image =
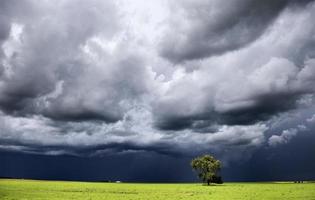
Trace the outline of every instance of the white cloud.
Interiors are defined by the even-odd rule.
[[[306,122],[310,123],[314,123],[315,121],[315,115],[314,115],[306,120],[308,121]]]
[[[268,142],[270,146],[276,146],[280,144],[285,144],[289,142],[298,132],[298,130],[296,129],[287,129],[289,130],[285,130],[280,134],[282,135],[274,135],[269,138]]]

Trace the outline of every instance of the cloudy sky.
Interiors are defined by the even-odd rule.
[[[233,0],[229,1],[213,0],[184,0],[180,1],[162,0],[120,0],[112,1],[92,0],[88,1],[78,0],[43,1],[27,0],[0,0],[0,162],[5,163],[0,169],[0,176],[10,176],[40,178],[98,179],[102,170],[101,178],[117,178],[129,180],[190,180],[189,158],[204,153],[212,153],[224,162],[226,177],[237,180],[248,179],[289,179],[293,177],[306,179],[315,177],[315,34],[315,3],[311,0]],[[119,168],[127,165],[132,166],[123,174]],[[36,173],[30,169],[34,165]],[[157,176],[151,174],[153,168]]]

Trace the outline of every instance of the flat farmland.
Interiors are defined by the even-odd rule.
[[[315,183],[308,183],[298,184],[287,182],[273,182],[251,183],[225,183],[221,185],[204,186],[197,183],[163,184],[135,183],[101,183],[79,182],[57,181],[18,180],[14,179],[0,179],[0,200],[15,200],[19,199],[30,200],[47,200],[74,199],[91,199],[96,200],[101,199],[118,200],[122,199],[127,200],[132,199],[145,200],[143,199],[158,200],[190,200],[194,199],[199,200],[205,199],[226,200],[230,199],[249,200],[276,200],[315,200]]]

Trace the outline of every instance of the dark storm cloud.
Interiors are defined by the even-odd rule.
[[[60,156],[34,155],[5,152],[0,152],[0,163],[7,163],[4,165],[0,165],[0,177],[11,177],[56,180],[60,179],[65,180],[98,181],[114,181],[119,180],[123,182],[167,182],[194,181],[196,180],[192,171],[189,165],[191,158],[175,157],[148,152],[142,152],[138,154],[111,155],[90,157],[77,157],[64,155]],[[146,170],[150,168],[150,172]]]
[[[18,34],[14,28],[19,27],[22,31],[15,42],[19,47],[2,59],[6,64],[6,73],[2,75],[0,93],[0,107],[5,113],[18,115],[41,114],[59,120],[79,121],[84,120],[102,120],[110,122],[114,122],[122,118],[121,100],[127,101],[145,92],[145,73],[142,68],[142,60],[129,53],[121,57],[117,56],[106,55],[107,52],[98,52],[102,57],[102,61],[93,61],[83,53],[89,48],[100,48],[90,40],[99,35],[106,39],[110,39],[118,28],[117,18],[114,5],[110,2],[92,1],[88,3],[84,1],[72,2],[60,2],[56,4],[37,4],[31,1],[24,1],[26,11],[30,6],[34,10],[33,15],[27,16],[16,14],[20,8],[12,3],[4,2],[8,6],[3,6],[4,13],[9,12],[8,19],[4,18],[6,26],[1,27],[7,40],[10,35]],[[50,96],[56,92],[56,96]]]
[[[83,72],[77,77],[65,79],[62,86],[62,93],[57,97],[49,100],[49,105],[44,109],[43,114],[48,117],[58,120],[73,121],[96,120],[102,120],[108,122],[115,122],[123,118],[125,110],[123,102],[130,103],[134,100],[140,97],[148,91],[146,80],[147,73],[143,68],[142,70],[143,63],[137,55],[131,55],[121,60],[113,58],[107,57],[104,58],[104,63],[95,63],[99,68],[94,69],[87,66],[83,66],[89,69]],[[109,63],[105,63],[110,59],[113,59]]]
[[[263,38],[251,46],[237,53],[227,55],[203,61],[195,71],[186,77],[181,78],[175,82],[168,92],[165,97],[161,97],[154,106],[155,122],[156,127],[162,130],[172,130],[193,129],[198,131],[198,124],[206,124],[210,127],[217,124],[240,125],[254,124],[261,121],[265,121],[276,116],[280,113],[293,110],[299,107],[299,101],[309,94],[313,94],[314,90],[313,86],[315,82],[314,69],[314,58],[305,55],[307,49],[309,50],[306,55],[310,55],[315,51],[308,48],[309,44],[314,42],[313,35],[315,31],[311,28],[308,36],[303,36],[304,38],[298,46],[293,42],[291,46],[289,41],[287,50],[279,50],[275,42],[272,47],[286,58],[276,58],[272,53],[258,54],[256,46],[269,48],[269,44],[262,44],[267,38]],[[224,66],[229,66],[229,70],[225,71]],[[297,65],[301,59],[304,60],[302,64]],[[209,82],[209,85],[203,86],[204,82]],[[266,60],[259,65],[260,60]],[[192,63],[188,63],[183,66],[188,66]],[[251,53],[255,57],[249,57]],[[276,25],[271,29],[275,30]],[[277,54],[279,56],[278,52],[272,52]],[[247,70],[246,74],[243,73]]]
[[[248,106],[238,106],[230,110],[220,111],[216,111],[213,107],[209,110],[205,109],[200,112],[190,114],[188,113],[182,114],[181,111],[182,107],[171,103],[169,104],[160,104],[156,106],[155,115],[156,113],[155,126],[162,130],[173,130],[192,129],[196,131],[211,131],[212,127],[216,125],[249,125],[257,123],[257,122],[266,121],[280,113],[289,111],[298,108],[299,104],[298,100],[302,98],[305,94],[312,93],[312,89],[304,87],[299,91],[281,91],[278,93],[269,93],[250,97],[254,103]],[[188,100],[187,104],[189,104]]]
[[[38,179],[100,181],[110,180],[112,181],[119,180],[125,182],[133,182],[137,181],[142,182],[178,182],[176,181],[184,182],[197,181],[194,173],[192,172],[189,164],[192,157],[188,156],[170,156],[158,154],[151,152],[140,152],[137,154],[114,154],[99,156],[85,157],[64,155],[58,156],[54,156],[27,154],[22,154],[15,152],[0,152],[0,162],[5,164],[0,165],[0,177],[9,177]],[[314,152],[315,142],[314,133],[313,135],[310,130],[309,134],[303,134],[287,145],[284,145],[279,148],[262,148],[255,152],[250,159],[242,163],[236,163],[229,165],[225,165],[221,172],[225,181],[249,181],[310,180],[315,180],[314,171],[315,163],[312,152]]]
[[[95,0],[94,1],[38,1],[1,1],[0,36],[0,150],[52,155],[66,154],[80,156],[85,156],[133,153],[157,153],[163,155],[179,156],[211,152],[219,156],[225,162],[250,157],[255,150],[270,143],[272,135],[284,144],[294,139],[298,132],[287,140],[280,138],[287,138],[283,131],[296,127],[283,126],[279,131],[269,134],[270,121],[285,113],[301,109],[301,104],[309,106],[313,105],[315,77],[314,40],[315,27],[313,23],[315,6],[309,1],[280,0],[276,1],[235,0],[228,3],[221,1],[188,1],[164,4],[159,1],[153,1],[148,4],[125,0],[117,2]]]
[[[170,26],[170,31],[161,43],[161,55],[175,63],[195,59],[205,58],[214,55],[218,55],[244,47],[254,41],[261,36],[283,10],[289,6],[304,6],[313,0],[280,0],[276,1],[270,0],[263,1],[257,0],[235,0],[226,2],[217,0],[207,0],[205,1],[187,1],[176,3],[173,9],[174,14],[172,14],[173,22]],[[186,20],[177,20],[181,18]],[[175,31],[173,27],[177,27]]]
[[[211,130],[212,126],[217,124],[218,125],[226,124],[229,125],[247,125],[254,124],[261,121],[266,121],[277,114],[283,112],[291,110],[297,108],[297,100],[303,95],[299,93],[288,93],[286,94],[276,94],[265,96],[261,96],[257,98],[257,102],[252,106],[244,108],[240,107],[227,112],[220,113],[213,111],[200,113],[188,116],[173,116],[166,112],[167,111],[156,112],[157,118],[155,123],[156,127],[165,130],[180,130],[188,128],[197,131],[202,131],[203,128],[207,131]]]

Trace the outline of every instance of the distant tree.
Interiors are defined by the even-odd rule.
[[[221,162],[210,155],[203,155],[192,160],[191,163],[192,168],[197,172],[199,178],[205,183],[207,183],[207,185],[210,185],[210,183],[223,183],[221,176],[219,176],[219,172],[221,168]]]

